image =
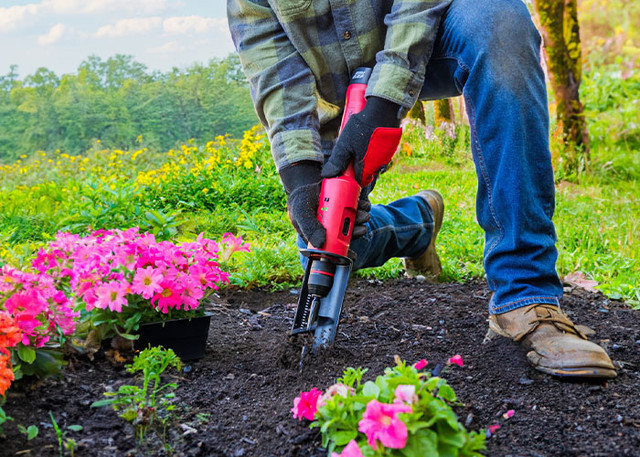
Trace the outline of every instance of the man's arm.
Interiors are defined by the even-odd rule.
[[[368,101],[362,112],[352,116],[345,126],[329,159],[323,168],[322,177],[328,178],[340,175],[353,160],[357,180],[361,177],[364,157],[368,148],[369,140],[377,127],[398,127],[401,118],[416,102],[424,82],[426,67],[433,49],[440,21],[451,0],[419,1],[396,0],[384,20],[387,27],[384,48],[376,54],[376,63],[369,81],[366,93]]]
[[[390,13],[385,16],[384,21],[387,27],[384,49],[377,53],[375,66],[369,84],[366,95],[379,97],[395,103],[401,106],[399,116],[405,114],[416,102],[424,81],[426,67],[431,55],[442,16],[452,0],[411,1],[405,0],[394,0]]]
[[[267,130],[275,163],[279,171],[295,163],[303,161],[313,161],[321,164],[323,160],[320,144],[319,121],[317,112],[316,81],[311,71],[289,40],[267,0],[228,0],[227,7],[230,30],[244,70],[250,82],[251,92],[258,117]]]

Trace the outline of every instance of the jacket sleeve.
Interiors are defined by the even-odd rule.
[[[385,16],[384,21],[387,28],[384,49],[376,54],[376,63],[374,67],[367,91],[367,96],[377,96],[391,101],[401,105],[401,115],[415,104],[425,79],[425,71],[433,49],[440,21],[451,0],[395,0],[389,13]]]
[[[230,31],[244,70],[249,80],[253,100],[258,117],[266,129],[271,144],[272,154],[278,170],[299,161],[310,160],[322,163],[323,159],[320,146],[319,123],[317,109],[316,82],[312,73],[285,33],[276,16],[266,0],[227,0],[227,9]]]

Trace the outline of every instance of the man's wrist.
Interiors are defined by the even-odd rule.
[[[320,182],[322,178],[321,177],[322,164],[320,162],[312,161],[300,161],[286,167],[279,171],[280,177],[284,187],[285,191],[288,195],[294,190],[304,185]]]
[[[375,96],[369,96],[365,107],[361,112],[361,120],[365,123],[375,127],[391,127],[395,128],[399,127],[400,121],[398,114],[400,110],[400,105],[383,98]]]

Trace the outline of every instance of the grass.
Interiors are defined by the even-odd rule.
[[[254,129],[241,140],[222,139],[203,146],[191,141],[180,149],[163,153],[156,151],[115,151],[92,148],[84,157],[71,157],[58,153],[50,157],[42,152],[6,168],[0,182],[0,261],[22,267],[59,230],[71,230],[80,233],[89,228],[137,226],[180,241],[192,239],[199,233],[218,240],[226,231],[242,235],[252,246],[252,254],[239,255],[230,266],[235,286],[283,288],[299,286],[302,274],[292,228],[284,207],[284,196],[265,143]],[[554,220],[558,237],[558,271],[561,276],[578,271],[598,282],[600,290],[612,298],[621,299],[640,307],[640,183],[640,113],[634,110],[640,91],[640,77],[622,79],[616,71],[600,68],[585,77],[586,114],[592,134],[593,173],[557,183],[557,206]],[[407,127],[401,149],[389,171],[383,175],[371,197],[373,203],[386,203],[431,187],[442,192],[447,209],[437,245],[443,264],[442,281],[460,282],[483,277],[483,233],[475,219],[476,177],[471,158],[468,127],[458,127],[454,139],[437,130],[426,139],[422,128]],[[393,258],[385,266],[356,272],[359,277],[392,278],[402,275],[401,261]],[[157,210],[162,222],[148,213]],[[212,157],[216,157],[215,167],[211,169]]]

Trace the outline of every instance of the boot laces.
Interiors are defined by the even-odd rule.
[[[541,324],[551,324],[559,330],[565,332],[573,333],[581,338],[586,340],[587,338],[581,331],[577,329],[575,325],[563,311],[558,306],[547,304],[538,304],[533,306],[524,313],[527,314],[534,310],[535,310],[536,317],[530,322],[531,327],[527,334],[531,333],[537,329]]]

